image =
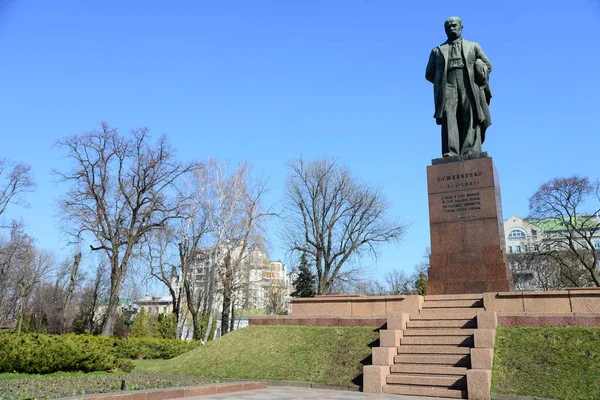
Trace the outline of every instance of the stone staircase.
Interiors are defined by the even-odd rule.
[[[486,328],[494,328],[491,335],[495,337],[495,314],[485,312],[483,305],[483,296],[479,294],[471,295],[457,295],[426,296],[418,313],[396,315],[388,317],[388,329],[380,331],[380,348],[373,351],[373,365],[389,365],[389,373],[381,372],[381,393],[402,395],[465,399],[474,397],[469,395],[467,380],[468,371],[472,369],[472,356],[478,329],[478,316],[485,321]],[[491,329],[486,329],[483,335],[479,334],[480,347],[488,347],[484,350],[487,365],[482,368],[491,370],[490,341],[489,337]]]
[[[422,308],[418,315],[410,315],[398,348],[398,354],[394,358],[394,363],[391,367],[391,373],[387,378],[387,384],[383,388],[383,393],[452,398],[467,398],[467,384],[466,379],[467,369],[471,367],[470,350],[474,344],[474,331],[477,327],[477,310],[483,310],[483,295],[457,295],[455,296],[425,296]]]

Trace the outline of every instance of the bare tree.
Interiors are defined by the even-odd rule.
[[[221,315],[221,335],[226,334],[233,324],[232,312],[235,308],[235,295],[243,283],[242,272],[254,251],[262,247],[264,235],[262,231],[261,221],[271,213],[262,211],[261,201],[267,187],[264,180],[254,181],[250,175],[250,166],[245,162],[228,174],[228,162],[220,163],[214,160],[209,160],[203,175],[199,177],[205,190],[203,204],[207,214],[208,227],[210,234],[209,240],[211,251],[206,294],[206,310],[209,314],[209,327],[214,317],[214,301],[217,289],[221,291],[222,300]]]
[[[4,214],[9,204],[17,204],[26,205],[23,195],[24,193],[33,191],[35,187],[30,166],[22,163],[16,163],[4,158],[0,158],[0,217]]]
[[[243,171],[241,167],[229,175],[227,171],[228,163],[220,163],[215,160],[209,159],[202,168],[197,170],[193,187],[195,192],[192,212],[188,221],[180,227],[181,240],[178,244],[180,262],[187,305],[192,318],[193,328],[193,338],[208,340],[218,304],[215,300],[218,294],[221,277],[230,278],[225,272],[226,244],[233,225],[239,211],[239,204],[243,196],[241,189],[243,185]],[[200,248],[201,242],[206,247]],[[231,263],[231,257],[226,261]],[[221,285],[221,295],[224,290]],[[206,315],[208,319],[205,324]]]
[[[72,259],[66,260],[53,270],[55,272],[53,281],[48,277],[41,282],[30,296],[29,300],[31,304],[28,313],[32,318],[32,322],[36,331],[45,330],[49,333],[60,334],[68,332],[70,328],[77,311],[73,306],[72,301],[76,287],[80,282],[81,275],[79,272],[79,265],[81,261],[81,252],[76,252]]]
[[[105,260],[100,259],[92,276],[88,278],[87,282],[79,294],[77,303],[78,313],[74,322],[74,330],[79,333],[91,333],[95,334],[101,329],[100,325],[104,316],[100,311],[99,307],[101,303],[101,299],[107,295],[110,287],[110,280],[108,277],[108,266]]]
[[[21,334],[22,325],[26,307],[31,295],[37,286],[41,283],[43,278],[51,269],[54,265],[54,260],[53,255],[49,252],[36,249],[33,243],[33,239],[22,231],[18,231],[12,236],[15,243],[19,250],[14,260],[16,264],[14,271],[13,277],[16,289],[17,313],[18,323],[17,334]],[[18,239],[14,237],[18,235]]]
[[[286,189],[287,208],[285,237],[291,251],[304,252],[316,266],[318,285],[317,294],[326,294],[330,292],[333,283],[342,277],[342,269],[349,261],[368,253],[377,256],[376,248],[378,244],[386,242],[398,242],[405,233],[406,225],[387,216],[389,206],[380,189],[358,182],[348,169],[329,159],[320,159],[307,164],[302,158],[288,164],[289,172]]]
[[[14,307],[16,303],[16,291],[14,285],[13,272],[16,267],[16,260],[18,256],[19,247],[15,244],[15,230],[19,228],[15,222],[13,222],[10,239],[4,237],[0,238],[0,322],[0,326],[4,326],[9,323],[14,315]]]
[[[530,243],[539,243],[535,245],[526,245],[529,251],[521,253],[511,253],[507,255],[515,287],[517,291],[539,290],[544,291],[559,290],[572,285],[562,276],[560,264],[555,261],[545,250],[532,250],[539,247],[540,242],[534,241]],[[580,268],[578,272],[583,272]]]
[[[261,229],[261,221],[272,213],[262,211],[261,202],[266,189],[266,181],[252,182],[249,173],[249,166],[244,163],[239,170],[241,177],[239,189],[242,195],[239,199],[238,209],[229,227],[226,231],[226,238],[222,245],[224,250],[223,269],[220,275],[223,292],[223,304],[221,316],[221,335],[227,334],[234,323],[235,297],[243,282],[242,275],[247,268],[251,268],[248,264],[253,253],[258,250],[263,252],[264,236]]]
[[[183,233],[178,229],[180,225],[187,225],[193,222],[193,216],[188,216],[187,220],[178,220],[179,224],[168,224],[164,227],[153,232],[152,236],[146,242],[145,256],[150,268],[150,275],[162,283],[166,286],[172,299],[173,309],[173,313],[176,319],[176,338],[180,338],[182,334],[184,319],[184,303],[185,293],[182,282],[182,274],[186,273],[186,268],[190,268],[190,262],[188,254],[189,249],[194,247],[189,244],[189,238],[187,230]]]
[[[371,279],[367,279],[354,282],[353,281],[352,288],[345,293],[350,293],[363,294],[369,296],[383,296],[388,294],[386,289],[380,282]]]
[[[559,264],[562,277],[568,281],[571,286],[585,286],[590,285],[600,286],[600,279],[598,272],[599,251],[595,246],[594,239],[598,240],[600,233],[600,223],[598,202],[600,201],[600,181],[592,182],[588,178],[574,175],[570,177],[555,178],[543,184],[529,200],[530,218],[532,222],[542,226],[545,236],[540,245],[541,252],[551,258]],[[584,206],[589,206],[594,202],[594,208],[589,211],[583,211]],[[582,279],[583,275],[588,279]]]
[[[405,295],[412,294],[413,288],[412,289],[413,280],[401,270],[395,269],[396,270],[389,271],[385,274],[384,279],[385,283],[387,287],[387,293],[390,295]]]
[[[9,240],[0,243],[0,326],[10,321],[18,321],[18,330],[20,331],[23,318],[29,298],[52,266],[52,255],[35,247],[33,238],[25,233],[22,225],[13,221]]]
[[[69,137],[58,142],[58,146],[67,150],[67,156],[73,163],[71,170],[56,172],[62,181],[71,183],[71,188],[60,201],[60,211],[70,228],[69,232],[78,239],[88,234],[96,244],[90,246],[93,251],[103,251],[109,259],[111,283],[107,316],[102,329],[103,337],[112,335],[116,320],[120,291],[132,257],[141,240],[153,230],[162,227],[170,219],[181,218],[188,200],[177,192],[176,184],[179,178],[197,167],[192,163],[183,165],[175,159],[175,153],[163,136],[155,144],[151,143],[147,128],[134,129],[130,137],[125,137],[103,122],[100,129],[84,134]]]
[[[274,281],[272,280],[267,288],[266,310],[267,314],[272,315],[278,315],[284,309],[285,303],[284,299],[286,287],[279,281]]]

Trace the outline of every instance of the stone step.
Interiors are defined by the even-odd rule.
[[[412,328],[404,330],[403,337],[412,336],[458,336],[473,335],[475,330],[476,329],[453,329],[449,328],[443,329],[442,328],[436,329],[416,329]]]
[[[423,375],[401,374],[392,374],[387,376],[386,383],[391,384],[420,385],[425,386],[436,386],[450,388],[466,388],[466,375]]]
[[[467,398],[467,391],[460,389],[453,389],[436,387],[405,385],[389,384],[383,386],[383,393],[389,394],[421,396],[462,399]]]
[[[409,320],[443,320],[466,319],[474,319],[477,315],[477,309],[453,309],[449,310],[433,309],[420,309],[419,314],[411,315]]]
[[[437,365],[426,365],[393,364],[391,367],[391,373],[414,374],[423,374],[430,375],[428,374],[443,375],[459,375],[463,376],[467,374],[467,367],[457,367]]]
[[[428,295],[424,296],[424,301],[457,300],[483,300],[483,296],[480,294],[454,294],[450,295]]]
[[[436,355],[424,354],[415,355],[409,354],[402,354],[394,356],[394,362],[398,364],[429,364],[450,366],[463,367],[470,367],[471,363],[469,355],[442,355],[434,354]]]
[[[423,309],[440,308],[445,308],[443,309],[452,308],[483,308],[483,304],[482,300],[441,300],[439,301],[425,301],[422,306]]]
[[[401,354],[456,354],[469,355],[471,348],[469,347],[444,346],[410,345],[403,345],[398,347],[398,353]]]
[[[407,322],[407,329],[416,328],[473,328],[473,329],[477,327],[476,319],[449,319],[445,320],[411,320]]]
[[[473,336],[467,336],[418,336],[404,337],[400,339],[400,345],[451,345],[467,347],[471,347],[474,345],[474,341]]]

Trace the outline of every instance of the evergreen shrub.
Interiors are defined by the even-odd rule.
[[[201,343],[170,339],[146,338],[132,338],[128,340],[121,338],[70,334],[62,335],[26,334],[16,335],[3,332],[0,336],[0,373],[9,372],[38,373],[42,374],[60,371],[81,371],[85,372],[100,371],[129,371],[133,369],[133,364],[127,359],[167,359],[172,358],[197,347]]]
[[[100,371],[130,371],[134,368],[131,362],[115,355],[115,351],[99,342],[94,340],[82,340],[74,335],[59,335],[27,334],[17,335],[4,333],[0,335],[0,372],[17,372],[43,374],[61,371],[81,371],[85,372]]]

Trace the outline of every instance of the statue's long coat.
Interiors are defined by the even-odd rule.
[[[488,73],[492,71],[492,65],[478,43],[462,39],[462,54],[468,75],[471,89],[475,103],[475,113],[474,117],[478,120],[481,127],[482,144],[485,139],[485,130],[491,125],[491,121],[488,104],[491,98],[491,93],[489,85],[480,88],[475,82],[474,62],[478,59],[487,65]],[[451,46],[447,41],[432,50],[428,62],[425,75],[427,80],[433,83],[434,87],[434,95],[435,109],[434,118],[442,118],[444,107],[444,94],[447,71],[447,67]]]

